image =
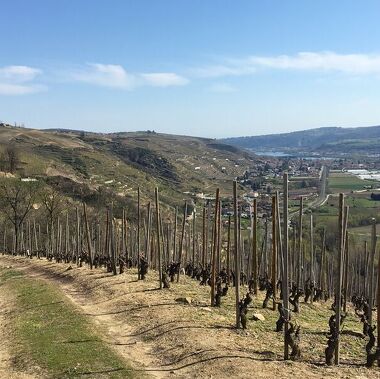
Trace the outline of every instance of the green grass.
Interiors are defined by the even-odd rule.
[[[351,196],[347,197],[346,201],[346,205],[350,206],[350,208],[357,208],[355,207],[362,208],[379,208],[380,210],[380,202],[370,199],[370,193],[366,193],[366,195],[364,196]]]
[[[356,234],[365,235],[368,237],[372,236],[371,235],[373,226],[371,225],[364,225],[366,226],[361,226],[352,228],[350,229],[350,233]],[[380,228],[380,224],[377,224],[377,232]]]
[[[347,192],[361,190],[366,186],[372,186],[377,187],[379,183],[375,181],[361,179],[353,175],[340,173],[338,174],[331,174],[328,179],[328,186],[331,192],[335,193],[340,192]]]
[[[366,233],[361,233],[359,228],[362,227],[365,229],[369,226],[371,218],[374,217],[378,219],[380,211],[380,203],[369,199],[370,193],[351,193],[345,195],[345,205],[349,205],[349,232],[356,234],[368,234]],[[338,211],[339,207],[338,200],[339,200],[337,196],[330,197],[325,204],[314,211],[317,227],[326,227],[331,233],[336,230],[338,219]]]
[[[92,324],[69,303],[59,291],[51,285],[39,280],[24,277],[15,270],[3,270],[0,274],[1,285],[15,295],[17,308],[15,316],[12,322],[15,341],[15,366],[21,370],[26,370],[30,365],[30,361],[38,366],[52,378],[76,378],[86,374],[86,378],[125,378],[136,377],[130,367],[127,367],[121,358],[99,338]]]

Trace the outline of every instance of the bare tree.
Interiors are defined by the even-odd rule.
[[[18,179],[4,179],[0,184],[0,205],[1,209],[12,224],[14,229],[15,239],[15,251],[17,252],[19,248],[20,229],[25,219],[31,210],[38,196],[39,185],[35,182],[23,182]]]
[[[17,149],[16,150],[15,146],[9,146],[6,150],[6,157],[8,162],[9,172],[14,173],[16,170],[19,163],[19,155]]]
[[[65,204],[65,200],[63,195],[55,188],[46,187],[41,195],[41,201],[47,213],[49,222],[53,222],[56,217],[58,217],[64,208]]]
[[[55,188],[51,187],[47,187],[41,194],[41,200],[44,207],[47,213],[47,219],[50,230],[49,239],[49,247],[52,248],[53,241],[52,240],[52,233],[54,220],[56,220],[61,213],[65,205],[65,200],[61,193]]]

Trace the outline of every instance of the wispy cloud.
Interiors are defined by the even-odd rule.
[[[226,83],[216,83],[207,88],[209,92],[220,93],[232,93],[237,91],[238,90],[234,87]]]
[[[238,76],[252,73],[257,71],[255,67],[251,67],[249,68],[245,65],[243,66],[242,62],[232,61],[228,60],[222,64],[206,66],[195,68],[190,69],[190,75],[201,78],[215,78],[229,76]]]
[[[345,73],[364,74],[380,73],[380,55],[350,54],[339,54],[332,52],[323,52],[319,53],[309,52],[302,52],[294,56],[289,56],[285,55],[274,57],[252,57],[247,60],[247,64],[250,65],[281,69],[309,70],[336,71]]]
[[[0,67],[0,78],[4,79],[17,81],[22,82],[33,80],[34,78],[42,73],[43,72],[39,69],[27,66],[17,66],[16,65],[12,66]]]
[[[226,59],[221,64],[208,66],[197,68],[192,70],[193,74],[200,77],[216,77],[246,75],[252,74],[264,69],[327,72],[333,72],[358,75],[380,74],[380,54],[341,54],[326,51],[328,52],[301,52],[294,55],[264,56],[251,56],[240,59]]]
[[[99,86],[131,90],[137,87],[144,86],[165,87],[186,85],[189,81],[188,79],[175,73],[167,72],[143,73],[132,73],[128,72],[120,65],[109,64],[91,63],[74,72],[71,73],[71,79]]]
[[[128,73],[123,67],[119,65],[107,64],[91,63],[72,73],[71,74],[71,78],[74,80],[96,85],[101,86],[117,88],[125,88],[129,89],[135,87],[135,80],[134,76]]]
[[[329,51],[322,52],[301,52],[291,55],[279,55],[271,56],[253,55],[241,58],[222,59],[215,64],[186,69],[186,76],[173,72],[145,72],[141,71],[135,72],[127,71],[122,65],[114,64],[91,63],[80,65],[75,68],[67,69],[63,72],[50,67],[46,75],[41,69],[22,65],[15,65],[0,67],[0,95],[24,95],[44,91],[47,87],[38,82],[40,78],[53,83],[62,79],[67,80],[86,83],[97,86],[126,90],[131,90],[141,87],[164,87],[184,86],[191,82],[189,78],[196,79],[208,78],[213,79],[236,76],[253,75],[265,70],[329,73],[339,73],[358,78],[365,75],[372,75],[380,78],[380,54],[340,54]],[[216,83],[206,88],[211,92],[226,93],[236,91],[236,88],[224,83]]]
[[[22,95],[34,93],[39,92],[46,90],[46,86],[34,83],[36,77],[42,74],[42,71],[39,69],[27,66],[10,66],[0,67],[0,95]]]
[[[42,85],[28,85],[14,84],[0,83],[0,95],[23,95],[35,93],[40,92],[47,90],[47,87]]]
[[[189,83],[188,79],[184,77],[174,73],[146,73],[140,75],[144,80],[146,84],[159,87],[178,86],[180,86],[185,85]]]

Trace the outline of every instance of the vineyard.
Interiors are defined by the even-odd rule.
[[[161,202],[158,187],[142,200],[140,186],[132,205],[126,208],[111,203],[102,209],[77,202],[68,203],[58,190],[43,188],[37,183],[8,180],[1,188],[1,210],[7,219],[1,232],[2,249],[0,278],[2,286],[18,296],[11,301],[21,306],[21,314],[16,314],[16,327],[10,325],[9,339],[16,341],[18,361],[15,367],[33,377],[35,366],[52,377],[150,377],[205,377],[222,376],[246,377],[254,372],[257,377],[274,377],[278,375],[293,377],[353,377],[378,376],[380,318],[376,311],[380,298],[376,243],[376,219],[371,220],[370,233],[360,246],[351,244],[349,231],[350,207],[345,204],[345,194],[339,194],[335,229],[320,228],[314,219],[319,216],[306,207],[301,195],[296,212],[289,213],[289,177],[284,173],[282,190],[273,195],[268,214],[259,217],[259,199],[252,200],[248,217],[243,217],[243,201],[236,181],[231,184],[231,196],[222,196],[219,189],[206,200],[187,201],[172,208]]]
[[[269,1],[119,0],[1,1],[0,73],[0,379],[225,379],[365,379],[380,378],[380,115],[380,76],[379,27],[380,1]]]

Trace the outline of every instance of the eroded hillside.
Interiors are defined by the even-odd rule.
[[[254,158],[237,148],[217,142],[211,139],[160,134],[149,132],[99,134],[87,132],[60,130],[38,130],[12,127],[3,125],[0,129],[0,146],[4,152],[9,147],[15,148],[19,157],[16,173],[24,177],[43,178],[49,183],[55,183],[70,196],[79,197],[90,197],[102,191],[111,191],[118,196],[132,196],[139,185],[143,194],[158,185],[163,201],[169,203],[182,199],[184,192],[197,193],[207,193],[209,187],[219,186],[222,191],[230,192],[230,180],[241,174],[253,164]]]

